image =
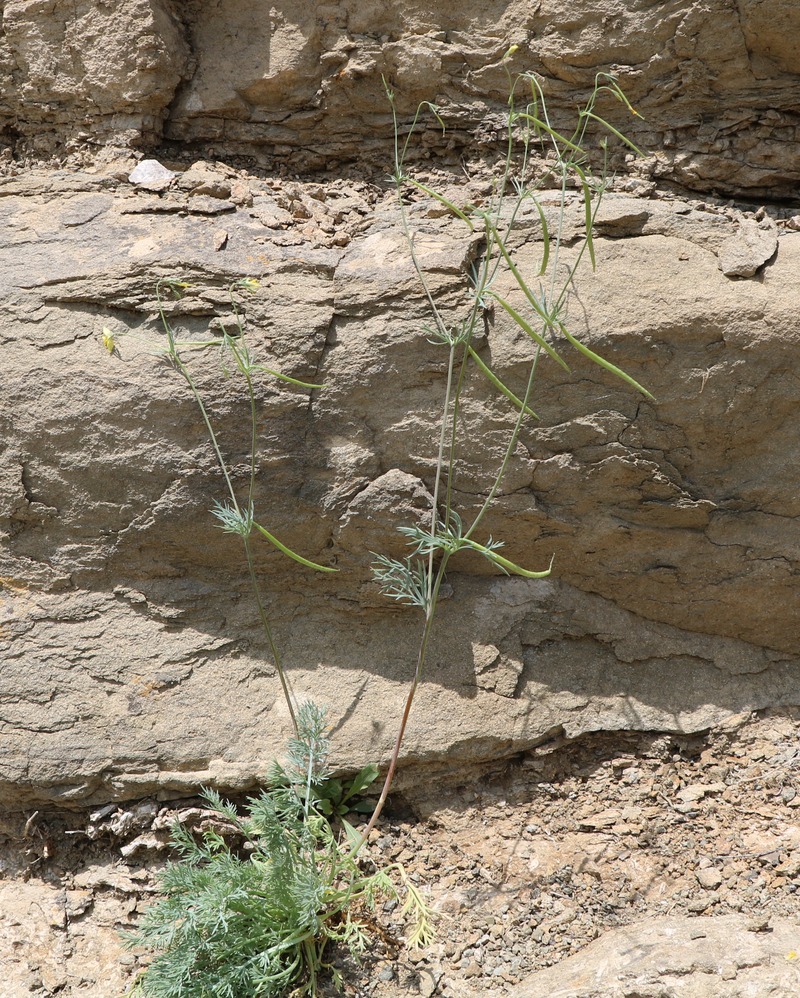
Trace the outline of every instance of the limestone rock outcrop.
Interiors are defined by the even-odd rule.
[[[212,164],[198,164],[161,196],[129,183],[128,167],[86,174],[33,172],[1,184],[4,374],[0,401],[2,566],[2,795],[7,804],[96,801],[212,785],[252,787],[283,743],[288,722],[248,593],[244,565],[208,512],[221,493],[219,475],[192,397],[163,359],[154,288],[158,276],[179,275],[191,284],[184,299],[168,306],[184,334],[198,338],[232,320],[228,285],[245,274],[261,282],[238,306],[255,349],[270,367],[325,387],[305,392],[266,378],[259,386],[258,504],[268,525],[288,545],[340,570],[334,577],[310,573],[269,549],[259,555],[278,639],[298,692],[330,704],[339,765],[387,758],[413,662],[418,620],[379,595],[370,576],[371,551],[402,555],[401,527],[429,509],[444,361],[425,333],[427,318],[391,195],[369,184],[250,181]],[[412,780],[415,763],[450,767],[523,750],[551,736],[601,729],[702,730],[733,712],[797,703],[798,429],[796,364],[800,233],[781,228],[778,252],[754,279],[731,280],[720,271],[717,253],[742,222],[741,213],[677,200],[610,195],[596,226],[597,271],[580,267],[569,306],[570,322],[587,343],[619,361],[652,391],[654,403],[574,355],[572,374],[543,363],[535,402],[541,420],[525,429],[487,530],[505,541],[510,558],[537,568],[556,558],[552,580],[495,577],[481,561],[454,563],[431,658],[405,746],[405,771]],[[468,519],[484,496],[511,416],[492,386],[475,370],[468,383],[468,445],[459,456],[455,503]],[[420,202],[413,208],[418,253],[436,295],[455,315],[468,298],[463,266],[471,250],[457,222]],[[236,475],[246,475],[248,436],[245,398],[210,355],[197,372]],[[529,347],[502,313],[489,326],[479,352],[514,386]],[[521,217],[516,256],[523,267],[538,260],[537,228]],[[566,223],[578,227],[584,210],[576,199]]]
[[[655,917],[607,932],[575,956],[535,975],[511,992],[513,998],[706,998],[748,998],[752,995],[783,997],[794,993],[798,987],[797,946],[800,927],[789,918],[754,919],[734,914],[714,917]]]
[[[432,127],[425,153],[453,163],[494,154],[500,142],[508,81],[503,57],[511,45],[518,46],[508,69],[540,75],[557,123],[588,95],[597,73],[616,73],[641,116],[635,119],[610,97],[600,109],[655,156],[650,168],[659,176],[694,189],[774,198],[793,195],[800,177],[796,109],[800,95],[800,55],[795,41],[800,31],[800,9],[789,0],[698,0],[648,4],[617,0],[601,5],[571,3],[568,14],[556,0],[495,0],[476,9],[452,1],[425,6],[357,0],[312,5],[258,0],[132,0],[54,5],[43,0],[8,0],[0,5],[0,139],[17,155],[62,157],[82,148],[155,146],[165,140],[175,152],[187,146],[208,156],[242,156],[292,173],[368,162],[384,170],[391,126],[381,76],[396,88],[404,120],[422,99],[439,102],[449,126],[444,143]]]

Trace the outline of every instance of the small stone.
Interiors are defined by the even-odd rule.
[[[611,808],[597,813],[593,815],[579,820],[579,826],[581,829],[594,830],[598,830],[611,827],[619,821],[621,817],[621,810]]]
[[[230,187],[230,200],[239,206],[248,207],[253,204],[253,194],[251,188],[246,182],[239,180],[234,180]]]
[[[176,174],[166,168],[156,160],[142,160],[128,176],[129,182],[139,187],[152,191],[159,192],[168,188]]]
[[[212,215],[216,215],[235,210],[235,206],[232,202],[204,195],[199,195],[190,197],[186,207],[190,214]]]
[[[652,212],[651,206],[647,202],[637,199],[621,198],[610,201],[604,201],[600,208],[596,211],[594,223],[600,233],[607,236],[615,237],[640,235],[643,228],[650,219]]]
[[[709,867],[697,871],[696,875],[697,879],[701,886],[707,889],[714,889],[720,886],[723,880],[721,872],[713,867]]]
[[[196,196],[209,196],[225,200],[230,197],[231,189],[231,183],[225,179],[209,174],[208,176],[198,180],[198,185],[191,190],[191,195]]]
[[[428,970],[421,970],[419,976],[419,991],[423,998],[430,998],[434,993],[436,989],[436,981],[433,975]]]
[[[719,783],[713,784],[692,784],[685,787],[680,790],[677,795],[681,802],[686,804],[693,803],[697,803],[709,794],[719,793],[723,792],[726,788],[725,784]]]
[[[464,977],[468,978],[480,976],[482,973],[482,969],[479,963],[473,959],[467,965],[463,972]]]
[[[770,219],[765,219],[760,222],[750,219],[740,221],[739,230],[736,235],[724,241],[719,250],[719,266],[726,277],[750,278],[776,253],[778,247],[777,228]]]

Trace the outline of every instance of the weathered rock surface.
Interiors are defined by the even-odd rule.
[[[616,72],[642,117],[634,119],[610,97],[599,109],[656,156],[654,172],[696,190],[793,197],[800,176],[796,111],[800,90],[800,9],[789,0],[673,0],[652,5],[616,0],[601,4],[574,2],[566,9],[554,0],[495,0],[475,8],[451,1],[428,5],[357,0],[309,5],[259,0],[145,0],[57,5],[39,0],[8,0],[0,6],[0,128],[3,141],[19,155],[65,155],[87,145],[152,145],[167,140],[175,150],[188,143],[210,155],[245,156],[295,172],[369,160],[384,172],[390,144],[390,119],[380,76],[395,85],[405,118],[421,100],[438,101],[450,126],[444,140],[432,126],[426,154],[444,155],[454,162],[491,153],[499,140],[508,80],[502,58],[511,45],[519,46],[508,68],[541,75],[556,122],[588,94],[598,72]]]
[[[396,89],[402,127],[421,99],[438,102],[449,129],[427,128],[417,154],[449,172],[455,201],[476,191],[502,144],[508,70],[537,72],[559,127],[587,95],[598,72],[615,71],[641,117],[606,96],[597,109],[652,154],[636,166],[612,151],[617,180],[596,218],[597,274],[580,267],[568,302],[570,327],[649,386],[650,402],[575,357],[572,376],[543,365],[534,404],[542,419],[525,429],[488,527],[517,562],[556,570],[545,582],[491,576],[484,562],[455,562],[403,752],[399,782],[432,819],[417,829],[387,825],[372,848],[422,871],[440,911],[458,913],[458,932],[424,962],[370,983],[376,995],[509,993],[525,998],[683,998],[788,995],[798,991],[796,743],[794,721],[775,739],[680,759],[690,741],[652,735],[655,758],[608,756],[588,737],[580,766],[544,749],[590,731],[698,732],[764,707],[796,714],[800,559],[797,403],[800,217],[782,208],[744,213],[715,195],[770,201],[797,196],[800,7],[785,0],[577,4],[504,0],[476,5],[163,0],[54,4],[48,0],[0,0],[0,344],[0,928],[1,998],[43,993],[119,995],[137,959],[120,951],[116,930],[136,920],[178,798],[206,784],[232,791],[257,786],[290,727],[237,551],[207,513],[221,493],[218,470],[192,397],[159,356],[156,279],[185,276],[192,288],[167,310],[185,336],[213,336],[236,319],[227,287],[245,274],[261,284],[235,306],[266,365],[325,387],[307,393],[267,380],[259,384],[258,510],[283,541],[340,573],[314,576],[267,549],[257,553],[276,633],[295,690],[330,706],[337,766],[387,759],[415,660],[419,621],[381,598],[369,574],[372,552],[404,553],[396,528],[428,514],[444,364],[425,334],[426,308],[383,180],[391,155],[391,126],[381,75]],[[506,406],[475,371],[469,381],[454,497],[467,520],[484,498],[509,420]],[[417,251],[445,313],[457,319],[466,301],[465,267],[477,249],[439,207],[412,205]],[[248,477],[246,399],[210,356],[194,367],[239,484]],[[481,356],[514,387],[531,345],[499,314],[478,343]],[[540,746],[519,762],[523,791],[496,772],[472,784],[473,765]],[[514,237],[520,265],[535,272],[542,249],[534,210]],[[584,209],[577,200],[568,209],[562,265],[574,259]],[[609,932],[571,959],[562,959],[611,921],[672,912]],[[241,163],[285,176],[321,171],[325,182],[262,180]],[[708,201],[667,199],[657,180],[709,195]],[[455,790],[443,804],[434,770]],[[68,169],[28,169],[48,157]],[[563,960],[518,985],[532,967]]]
[[[270,550],[260,555],[278,639],[298,692],[331,704],[340,765],[387,757],[414,660],[418,622],[413,613],[388,606],[370,580],[371,551],[401,555],[404,542],[395,529],[429,508],[443,357],[425,338],[426,314],[391,199],[368,185],[277,184],[220,173],[216,194],[193,194],[201,164],[184,187],[159,197],[104,174],[28,174],[0,186],[6,222],[0,248],[4,356],[0,506],[3,530],[0,784],[5,803],[95,801],[213,785],[252,787],[282,744],[288,725],[237,553],[207,513],[220,493],[218,472],[191,396],[159,357],[154,281],[165,274],[185,275],[193,287],[172,309],[176,323],[194,338],[232,319],[227,285],[244,274],[260,278],[261,288],[239,304],[254,346],[270,368],[326,386],[310,393],[263,381],[258,505],[270,528],[292,547],[341,570],[333,578],[310,574]],[[552,581],[489,578],[483,562],[456,564],[406,743],[405,761],[455,765],[522,750],[553,734],[602,729],[701,730],[738,711],[797,702],[798,455],[796,354],[800,234],[783,231],[777,255],[756,281],[729,281],[715,255],[740,219],[684,202],[610,197],[598,225],[598,271],[579,270],[568,314],[575,331],[647,383],[657,402],[641,401],[626,386],[576,358],[573,375],[543,365],[535,406],[542,420],[525,431],[487,529],[523,564],[541,568],[556,554]],[[460,456],[455,502],[467,518],[478,508],[502,449],[508,409],[476,371],[468,386],[469,445]],[[414,208],[418,252],[436,295],[455,316],[467,301],[463,265],[471,249],[453,220]],[[244,399],[211,358],[196,369],[238,477],[245,475],[248,434]],[[480,351],[513,386],[529,347],[498,314]],[[537,226],[522,217],[517,260],[538,268]],[[197,200],[227,206],[222,218],[194,210]],[[113,357],[100,341],[104,328],[117,340]],[[577,228],[584,209],[576,201],[567,222]]]
[[[778,240],[776,228],[773,221],[768,218],[759,223],[752,219],[742,220],[737,234],[724,242],[719,251],[720,270],[728,277],[750,278],[777,252]]]
[[[734,914],[714,917],[656,917],[606,933],[575,956],[538,973],[509,993],[515,998],[706,998],[712,994],[715,998],[783,998],[796,993],[800,984],[797,949],[800,942],[800,923],[784,918],[755,920]]]

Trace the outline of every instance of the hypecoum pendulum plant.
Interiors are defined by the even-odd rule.
[[[323,573],[336,572],[335,568],[318,564],[305,558],[285,545],[259,522],[255,515],[254,498],[257,467],[257,404],[253,378],[263,374],[303,389],[317,389],[323,386],[298,380],[257,363],[247,341],[233,290],[255,291],[259,283],[253,279],[241,279],[228,288],[234,319],[234,328],[231,332],[223,323],[221,338],[196,341],[182,341],[177,337],[166,311],[164,299],[165,292],[178,299],[191,286],[188,282],[162,277],[156,285],[159,318],[167,340],[163,353],[166,360],[180,375],[188,387],[201,414],[206,431],[224,480],[225,490],[223,501],[215,501],[212,512],[222,530],[241,539],[251,587],[259,618],[282,689],[296,737],[299,733],[297,707],[272,631],[261,586],[254,565],[252,539],[259,536],[298,564]],[[216,347],[220,353],[224,373],[237,372],[245,382],[249,409],[250,429],[249,474],[245,496],[239,497],[233,483],[232,475],[222,451],[207,408],[185,356],[186,351],[202,351]]]
[[[413,137],[426,110],[445,131],[446,127],[435,104],[421,103],[403,141],[393,90],[383,80],[394,120],[394,184],[408,250],[430,308],[432,324],[422,330],[428,340],[446,350],[446,369],[429,525],[400,527],[411,549],[403,561],[376,554],[372,571],[385,596],[420,610],[422,622],[415,666],[379,801],[359,841],[359,849],[367,840],[382,811],[393,780],[414,697],[424,672],[441,590],[451,559],[461,551],[475,552],[500,572],[536,580],[550,575],[552,563],[539,571],[524,568],[501,554],[502,540],[480,539],[482,523],[500,489],[526,420],[538,419],[531,405],[537,371],[544,358],[570,371],[562,350],[563,343],[650,399],[650,393],[632,377],[582,343],[568,328],[567,302],[574,275],[587,254],[593,270],[596,264],[591,228],[607,185],[608,135],[613,136],[637,154],[641,151],[595,111],[599,99],[607,94],[637,115],[612,75],[598,74],[587,103],[579,110],[574,131],[566,136],[553,127],[540,81],[530,72],[513,79],[507,69],[509,85],[505,157],[487,206],[458,205],[412,175],[406,165]],[[477,513],[468,525],[454,507],[454,489],[458,468],[459,422],[465,403],[464,389],[474,372],[485,378],[510,404],[516,415],[509,429],[504,455]],[[440,204],[464,227],[467,240],[477,239],[480,251],[468,274],[466,313],[454,324],[448,321],[429,287],[417,250],[408,204],[419,194]],[[531,354],[523,390],[517,395],[480,357],[474,344],[484,329],[484,317],[498,305],[530,340]],[[539,269],[531,275],[523,274],[515,261],[510,239],[528,203],[534,207],[541,230],[542,251]],[[584,224],[582,242],[571,263],[564,262],[562,251],[568,200],[575,189],[583,198]],[[604,161],[597,176],[592,172],[586,148],[588,128],[596,124],[606,133],[600,143]],[[559,192],[556,225],[550,226],[538,194],[546,183]],[[510,275],[522,301],[515,305],[496,290],[499,275]],[[547,153],[547,168],[534,177],[534,151]],[[513,45],[504,58],[505,66],[518,47]],[[527,95],[521,105],[517,94],[522,88]]]
[[[218,816],[220,828],[207,828],[197,835],[177,825],[171,843],[177,855],[160,877],[160,898],[148,908],[135,931],[126,935],[126,944],[154,951],[154,958],[136,980],[135,993],[153,998],[275,998],[289,994],[314,996],[322,971],[336,979],[340,972],[325,956],[331,943],[357,957],[364,951],[377,898],[402,900],[401,912],[412,920],[410,943],[424,943],[430,936],[429,913],[421,896],[399,863],[371,870],[354,855],[359,835],[344,815],[375,806],[358,798],[378,776],[377,766],[367,765],[349,782],[334,778],[328,767],[329,744],[325,710],[308,701],[298,702],[292,691],[273,634],[253,553],[253,540],[263,539],[305,569],[330,573],[336,569],[317,564],[287,547],[256,518],[255,499],[258,408],[254,379],[267,374],[302,390],[322,387],[283,375],[258,362],[248,343],[234,292],[254,293],[259,283],[249,278],[238,281],[229,288],[234,323],[219,336],[200,340],[180,339],[168,314],[167,296],[176,302],[190,291],[189,282],[163,277],[156,285],[157,312],[167,341],[160,353],[184,381],[199,410],[223,480],[224,494],[211,511],[220,529],[240,539],[256,609],[291,717],[293,730],[284,764],[272,762],[263,793],[247,802],[244,816],[211,789],[203,795]],[[211,411],[200,390],[189,355],[204,355],[218,349],[224,373],[244,380],[249,411],[250,452],[247,483],[241,494],[221,446]],[[110,354],[119,354],[115,334],[104,328],[101,340]]]
[[[179,855],[161,877],[161,897],[148,910],[130,941],[157,953],[135,986],[149,998],[268,998],[316,994],[321,972],[338,973],[325,956],[326,946],[337,942],[355,955],[366,946],[370,909],[378,895],[398,896],[397,878],[406,897],[403,912],[413,919],[410,944],[424,945],[431,937],[430,914],[419,891],[396,864],[376,871],[360,855],[389,795],[416,691],[424,677],[430,641],[445,576],[453,556],[470,550],[501,572],[533,579],[548,576],[553,565],[529,570],[502,554],[502,543],[482,534],[483,523],[499,492],[526,421],[537,418],[532,406],[537,372],[545,360],[569,371],[564,344],[650,398],[649,393],[629,375],[582,343],[568,327],[567,299],[575,272],[586,256],[595,267],[592,226],[607,183],[605,138],[601,171],[592,173],[586,148],[589,126],[597,126],[638,153],[636,147],[596,112],[598,101],[607,94],[636,114],[613,77],[600,74],[569,136],[553,127],[541,86],[532,73],[509,79],[506,153],[486,206],[459,205],[412,175],[407,165],[412,140],[427,110],[445,127],[436,106],[421,104],[403,140],[393,92],[386,86],[394,120],[394,181],[409,252],[431,311],[431,323],[421,334],[446,352],[446,378],[441,406],[430,518],[425,527],[402,527],[410,549],[404,560],[375,555],[374,575],[387,597],[417,608],[422,619],[414,669],[381,793],[370,820],[360,832],[340,819],[378,772],[367,766],[347,788],[330,776],[324,710],[294,699],[273,638],[250,547],[255,534],[307,569],[329,571],[285,547],[257,520],[254,508],[256,405],[253,378],[257,373],[283,377],[257,363],[248,347],[235,303],[236,329],[211,340],[181,342],[172,329],[163,296],[181,297],[188,285],[168,278],[158,282],[158,313],[167,338],[166,358],[186,382],[201,412],[224,482],[225,498],[212,510],[223,530],[241,539],[258,612],[295,727],[284,766],[273,765],[266,790],[247,804],[245,817],[211,791],[205,796],[233,834],[205,831],[199,838],[178,827],[172,841]],[[455,506],[461,419],[468,404],[467,385],[473,377],[484,378],[511,406],[504,456],[488,484],[481,507],[468,524]],[[408,201],[421,196],[439,203],[463,226],[467,241],[479,239],[481,250],[468,274],[462,318],[450,323],[430,288],[417,252]],[[245,379],[251,410],[251,457],[248,489],[239,497],[185,353],[220,347],[227,365]],[[486,314],[499,307],[530,340],[531,356],[521,389],[514,391],[480,356],[476,347]],[[516,262],[511,237],[531,204],[541,229],[542,256],[535,274],[524,274]],[[583,201],[585,226],[582,241],[568,263],[563,253],[569,200],[575,189]],[[559,193],[555,219],[549,221],[539,195],[546,185]],[[513,302],[497,288],[509,275],[517,290]],[[548,155],[546,168],[536,173],[537,151]],[[231,290],[254,291],[254,283],[244,279]]]

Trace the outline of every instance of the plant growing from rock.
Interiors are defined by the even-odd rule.
[[[298,380],[266,367],[256,361],[247,341],[234,295],[234,290],[253,291],[258,285],[257,280],[244,278],[234,283],[229,290],[234,319],[234,329],[230,331],[223,325],[221,338],[197,341],[182,340],[177,337],[165,307],[164,294],[180,298],[191,285],[187,282],[171,278],[162,278],[155,284],[160,321],[167,340],[163,353],[166,360],[180,375],[187,385],[199,409],[212,447],[224,480],[225,492],[222,501],[216,501],[212,511],[221,530],[240,538],[257,611],[283,691],[295,733],[298,734],[297,707],[272,631],[260,582],[255,570],[252,544],[253,536],[259,536],[298,564],[317,571],[328,573],[337,569],[313,562],[287,547],[256,518],[254,499],[256,474],[258,422],[254,377],[265,374],[303,389],[314,389],[322,386]],[[239,374],[245,382],[248,402],[250,431],[249,466],[248,482],[243,496],[237,492],[231,471],[221,449],[209,410],[199,390],[186,356],[186,351],[205,351],[211,348],[218,349],[225,373],[233,371]]]
[[[550,574],[552,566],[528,570],[504,555],[502,542],[483,535],[483,523],[502,486],[526,421],[538,418],[532,406],[539,364],[549,360],[569,372],[564,345],[649,397],[649,393],[628,374],[581,342],[569,328],[568,296],[576,270],[586,257],[596,266],[591,227],[606,187],[605,162],[595,177],[585,151],[588,127],[595,124],[639,152],[594,110],[602,94],[610,95],[635,114],[614,78],[600,74],[568,137],[553,127],[537,77],[527,73],[510,83],[505,158],[487,205],[459,205],[411,174],[407,166],[412,139],[426,109],[445,127],[435,105],[421,104],[403,140],[392,89],[386,87],[395,122],[394,181],[409,252],[431,310],[431,323],[421,334],[446,353],[444,396],[442,400],[430,517],[425,526],[402,527],[410,549],[404,560],[375,555],[374,574],[385,595],[419,610],[422,618],[415,665],[382,790],[370,821],[359,834],[343,817],[378,771],[368,766],[346,787],[328,773],[324,711],[295,701],[272,634],[252,556],[251,538],[259,535],[296,562],[313,570],[332,571],[287,548],[255,518],[254,495],[256,468],[256,401],[252,377],[265,372],[303,388],[321,387],[287,378],[257,363],[250,352],[234,300],[235,329],[209,341],[181,341],[174,335],[163,296],[181,297],[187,284],[163,278],[157,288],[158,310],[167,339],[166,357],[186,382],[198,406],[223,476],[226,494],[213,510],[221,529],[240,538],[258,612],[296,731],[286,768],[274,767],[267,790],[249,802],[245,819],[212,792],[206,797],[238,833],[245,846],[239,851],[215,832],[205,832],[201,841],[176,828],[174,844],[180,856],[162,878],[162,898],[149,910],[131,941],[157,950],[158,956],[138,981],[141,993],[156,998],[257,998],[288,993],[315,995],[320,972],[328,968],[323,952],[334,941],[356,955],[365,945],[365,925],[358,912],[370,908],[379,892],[397,895],[390,873],[399,875],[416,922],[410,942],[423,945],[431,936],[430,916],[419,893],[397,865],[366,874],[359,855],[388,798],[415,695],[424,674],[442,588],[451,559],[465,550],[479,555],[498,571],[537,580]],[[466,386],[476,372],[509,402],[513,413],[502,458],[470,523],[454,506],[460,447],[460,419],[468,403]],[[462,314],[452,322],[432,293],[419,260],[408,201],[420,194],[437,202],[458,219],[477,252],[467,277],[467,299]],[[219,346],[226,363],[245,380],[250,408],[251,442],[248,487],[238,493],[185,353]],[[512,388],[480,355],[479,336],[498,307],[531,342],[530,360],[520,388]],[[511,236],[527,212],[541,228],[542,255],[535,274],[523,274],[515,259]],[[569,198],[575,189],[583,200],[583,242],[568,263],[563,254]],[[555,217],[549,217],[539,195],[547,183],[559,191]],[[498,290],[501,274],[517,285],[514,300]],[[536,149],[548,153],[547,168],[535,175]],[[248,290],[253,284],[245,279],[230,290]],[[521,105],[517,95],[522,86],[530,93]],[[344,834],[336,834],[330,821],[340,822]]]
[[[326,764],[329,749],[324,711],[306,701],[297,710],[298,735],[290,740],[286,765],[274,764],[267,789],[247,804],[245,817],[210,790],[205,798],[227,822],[233,836],[206,829],[199,840],[179,825],[174,830],[172,844],[179,857],[160,875],[161,896],[127,940],[129,946],[146,946],[157,954],[137,984],[138,993],[157,998],[239,998],[314,995],[322,971],[340,983],[340,971],[326,959],[326,950],[334,943],[358,959],[368,946],[368,925],[377,899],[399,898],[391,873],[404,881],[406,910],[418,914],[417,932],[427,933],[426,908],[414,885],[407,881],[399,863],[367,873],[348,849],[342,849],[329,821],[330,796],[323,796],[331,774]]]
[[[549,576],[553,563],[541,570],[525,569],[500,553],[504,542],[489,537],[480,541],[482,524],[501,487],[525,422],[538,419],[531,406],[539,363],[546,359],[569,371],[562,347],[568,344],[581,355],[651,399],[650,393],[628,374],[581,342],[570,330],[566,304],[574,275],[587,255],[593,268],[597,266],[591,229],[607,185],[607,139],[602,139],[603,164],[598,175],[592,172],[586,150],[587,130],[594,123],[637,153],[641,151],[596,112],[598,100],[605,94],[621,102],[631,113],[636,114],[613,76],[600,74],[570,136],[554,129],[538,77],[529,73],[512,80],[510,73],[505,157],[487,205],[458,205],[412,175],[406,165],[413,137],[425,109],[446,129],[437,107],[429,102],[420,105],[403,140],[392,88],[384,81],[394,120],[394,182],[409,253],[430,307],[432,322],[421,333],[446,351],[446,379],[439,423],[439,439],[432,492],[433,500],[428,527],[402,526],[411,551],[403,561],[376,554],[372,571],[386,596],[421,611],[422,621],[416,663],[379,801],[358,845],[363,845],[379,817],[391,787],[413,701],[424,672],[442,587],[451,558],[464,551],[476,553],[501,572],[533,579]],[[477,371],[509,402],[516,415],[508,433],[504,454],[478,512],[467,525],[454,507],[454,485],[458,474],[459,426],[465,403],[465,386],[473,371]],[[419,193],[439,203],[464,225],[466,238],[477,241],[478,252],[467,274],[469,300],[461,317],[451,322],[433,296],[415,247],[415,238],[408,203]],[[475,344],[490,315],[498,306],[531,341],[531,355],[522,390],[516,393],[482,359]],[[510,237],[530,205],[541,228],[542,252],[538,272],[526,276],[516,264]],[[581,193],[584,210],[583,243],[570,264],[562,260],[568,199],[574,189]],[[545,185],[556,186],[559,196],[555,225],[550,224],[538,193]],[[512,277],[522,301],[517,305],[497,291],[498,276],[504,273]],[[548,154],[547,169],[533,177],[534,152],[537,147]],[[530,92],[520,107],[517,93],[523,86]],[[506,54],[505,63],[517,49],[513,46]]]
[[[213,830],[203,832],[199,841],[186,829],[175,827],[172,844],[179,857],[161,876],[161,897],[147,912],[128,944],[156,950],[156,958],[137,980],[136,991],[151,998],[269,998],[287,993],[315,995],[321,970],[337,976],[337,968],[325,960],[325,949],[334,942],[356,957],[365,949],[368,917],[377,897],[400,898],[392,876],[400,881],[404,902],[401,912],[412,917],[411,942],[425,942],[430,936],[429,911],[399,864],[366,873],[354,854],[359,835],[345,816],[354,811],[368,814],[374,805],[360,797],[378,776],[378,768],[370,763],[348,782],[331,776],[327,764],[329,748],[324,710],[309,702],[297,703],[277,649],[253,555],[252,539],[261,537],[302,567],[327,573],[336,570],[309,560],[285,545],[255,517],[257,407],[254,377],[266,374],[303,389],[322,388],[281,374],[257,362],[248,344],[234,292],[253,292],[258,282],[243,278],[229,288],[234,321],[232,330],[223,326],[221,336],[202,340],[181,339],[175,332],[165,297],[178,301],[192,286],[186,281],[163,277],[156,285],[157,310],[166,340],[162,355],[184,380],[199,410],[224,483],[224,494],[211,511],[220,529],[241,541],[255,605],[293,724],[287,765],[272,764],[266,791],[248,802],[244,819],[214,791],[205,791],[206,799],[245,844],[243,849],[234,848],[228,838]],[[247,484],[240,492],[222,449],[211,412],[199,388],[188,354],[213,350],[218,350],[225,373],[239,375],[245,383],[249,414],[250,443]],[[118,345],[111,331],[103,329],[102,342],[111,356],[118,355]]]

